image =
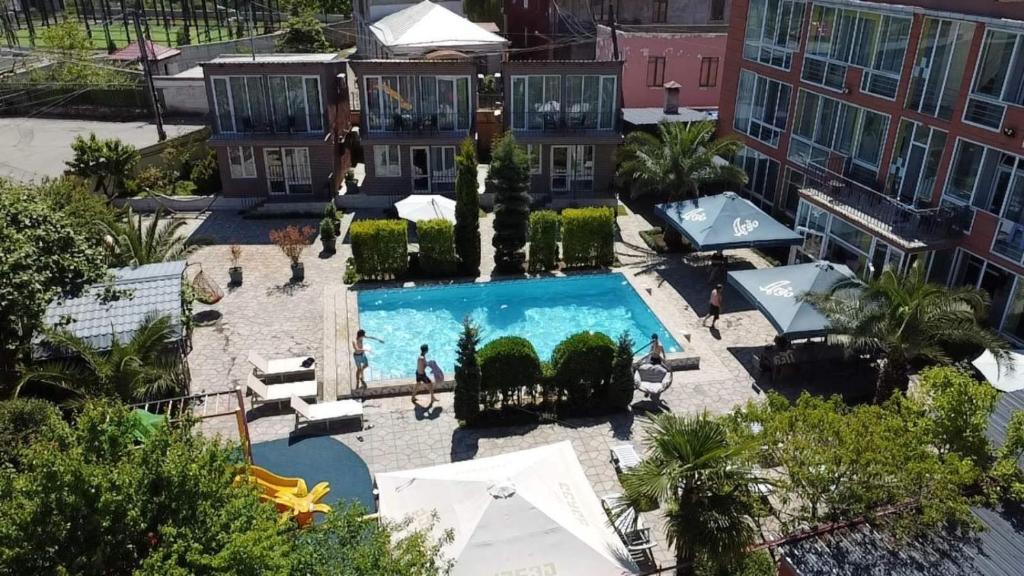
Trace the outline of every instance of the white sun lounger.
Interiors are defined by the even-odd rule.
[[[249,373],[247,380],[246,387],[254,393],[254,402],[283,402],[294,396],[305,397],[316,397],[318,389],[316,380],[268,384],[264,383],[256,375]]]
[[[641,460],[637,452],[631,444],[621,444],[610,449],[611,455],[611,460],[619,473],[625,472],[637,466]]]
[[[315,363],[306,368],[302,364],[310,357],[306,356],[268,360],[258,353],[252,350],[248,354],[248,360],[256,369],[262,378],[273,377],[273,378],[290,375],[297,375],[307,373],[315,373]]]
[[[656,545],[651,535],[650,528],[645,526],[641,515],[633,507],[628,507],[622,510],[621,515],[615,518],[615,513],[622,508],[622,494],[611,494],[601,498],[602,507],[608,515],[612,526],[617,534],[626,546],[634,560],[638,560]]]
[[[363,404],[356,400],[348,399],[311,404],[294,395],[290,401],[292,407],[295,412],[296,420],[295,428],[299,427],[300,419],[304,419],[309,423],[324,422],[328,423],[328,429],[330,421],[359,418],[361,428],[363,421]]]

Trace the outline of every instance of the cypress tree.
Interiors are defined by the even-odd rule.
[[[478,416],[480,404],[480,393],[481,371],[477,361],[477,346],[479,342],[479,330],[468,315],[463,321],[463,331],[458,342],[457,362],[455,368],[454,410],[457,420],[466,423],[470,423]]]
[[[486,189],[494,194],[495,201],[494,216],[494,233],[492,244],[495,249],[495,264],[498,271],[515,273],[522,272],[525,259],[523,248],[527,243],[531,199],[529,193],[529,164],[527,154],[523,148],[519,147],[511,133],[507,133],[497,141],[493,149],[489,173],[486,182]]]
[[[606,402],[610,408],[622,410],[628,407],[632,401],[634,389],[633,370],[632,366],[633,358],[633,348],[634,344],[627,331],[623,332],[619,337],[612,366],[612,372],[606,395]]]
[[[479,272],[481,255],[481,244],[479,226],[479,205],[477,171],[477,162],[474,141],[468,137],[461,143],[459,153],[456,158],[457,169],[455,186],[456,200],[455,245],[461,268],[464,273],[475,275]]]

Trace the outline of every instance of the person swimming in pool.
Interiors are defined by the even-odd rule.
[[[357,336],[353,343],[353,357],[356,368],[356,384],[366,388],[366,383],[364,377],[364,373],[369,364],[364,343],[364,339],[372,339],[382,344],[385,342],[378,338],[367,335],[365,331],[361,329],[357,331]]]

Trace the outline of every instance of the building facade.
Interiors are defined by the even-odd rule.
[[[576,205],[614,204],[615,151],[622,141],[620,86],[622,71],[622,61],[506,61],[502,68],[505,99],[503,115],[505,131],[510,131],[529,154],[531,167],[531,194],[537,202],[557,208]]]
[[[990,324],[1012,340],[1024,340],[1024,4],[994,0],[967,3],[950,0],[912,0],[864,2],[781,0],[733,0],[720,112],[720,132],[739,136],[746,145],[734,161],[748,172],[747,196],[792,224],[806,239],[792,259],[828,259],[846,264],[866,278],[890,267],[902,270],[917,262],[927,267],[931,279],[954,286],[977,286],[991,295]]]
[[[440,194],[454,198],[455,157],[460,142],[468,137],[475,138],[476,106],[476,65],[470,61],[406,60],[355,60],[350,63],[356,76],[363,105],[360,117],[360,129],[366,172],[360,191],[368,195],[388,197],[393,202],[411,194]]]
[[[350,129],[348,95],[345,75],[346,61],[333,54],[222,55],[203,65],[212,134],[207,144],[216,151],[224,196],[244,197],[293,202],[330,199],[337,195],[351,160],[345,142]]]

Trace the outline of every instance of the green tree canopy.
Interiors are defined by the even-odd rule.
[[[656,194],[670,198],[694,198],[700,195],[702,187],[716,183],[740,185],[746,182],[746,174],[742,169],[723,161],[734,156],[743,146],[743,142],[733,137],[714,139],[715,126],[710,121],[686,124],[664,122],[658,125],[658,136],[643,132],[631,132],[619,152],[617,173],[620,180],[629,185],[634,195]]]
[[[527,153],[516,143],[514,136],[509,132],[495,142],[492,152],[492,158],[486,182],[486,190],[494,194],[494,232],[492,243],[495,249],[495,265],[500,272],[521,272],[525,258],[523,250],[528,238],[529,218],[531,198],[529,194],[529,166]]]
[[[125,219],[105,227],[108,238],[109,257],[112,264],[118,266],[136,266],[184,259],[198,248],[198,244],[190,244],[187,237],[179,233],[185,222],[173,219],[169,221],[163,220],[163,212],[159,209],[149,220],[144,220],[142,214],[134,215],[130,208]]]
[[[479,222],[478,166],[474,141],[468,137],[460,144],[459,153],[456,157],[457,168],[455,185],[456,199],[455,244],[461,270],[474,275],[479,272],[481,255],[481,246]]]
[[[279,51],[287,53],[318,53],[331,51],[331,47],[325,36],[323,24],[310,12],[294,14],[285,22],[283,32],[277,42],[277,47]]]
[[[97,138],[95,133],[91,133],[87,139],[77,135],[71,146],[75,156],[67,164],[70,171],[77,176],[94,179],[95,191],[99,191],[109,198],[113,198],[125,189],[125,182],[138,164],[140,156],[135,147],[121,142],[118,138],[104,139]]]

